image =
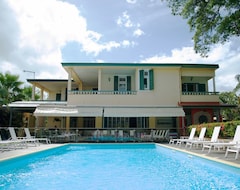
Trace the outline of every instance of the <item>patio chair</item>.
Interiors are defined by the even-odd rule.
[[[50,139],[46,138],[36,138],[35,136],[31,136],[29,129],[30,128],[24,128],[24,131],[26,135],[26,139],[35,139],[37,141],[45,141],[47,145],[48,144],[52,144],[51,143]]]
[[[158,133],[158,130],[154,130],[152,129],[150,133],[151,134],[143,134],[141,137],[142,140],[151,141],[153,140],[153,136],[157,135],[155,134]]]
[[[223,149],[227,147],[237,145],[239,142],[240,144],[240,126],[239,124],[236,128],[233,140],[228,142],[219,142],[207,143],[203,145],[203,151],[206,147],[207,148],[209,149],[208,153],[210,153],[212,148],[218,148],[219,151],[220,148],[224,148]]]
[[[26,143],[20,140],[11,140],[13,139],[6,140],[2,140],[1,136],[1,132],[0,134],[0,148],[2,151],[6,149],[8,150],[20,148],[25,148],[27,147]]]
[[[227,157],[229,152],[237,153],[236,154],[235,159],[237,160],[239,155],[240,149],[240,144],[237,144],[233,146],[228,146],[226,150],[225,157]]]
[[[15,142],[10,140],[2,140],[1,135],[1,130],[0,133],[0,150],[3,151],[6,149],[9,150],[13,148],[16,149],[15,146]]]
[[[192,128],[190,134],[188,138],[173,139],[172,138],[169,142],[169,144],[174,144],[176,141],[176,144],[180,145],[184,142],[186,142],[186,140],[193,140],[196,130],[196,128]]]
[[[203,127],[203,129],[202,127],[198,138],[196,139],[193,140],[199,141],[203,141],[204,139],[204,138],[206,131],[206,127]],[[195,141],[189,140],[186,139],[185,143],[186,141],[186,149],[189,145],[190,148],[192,148],[193,143],[191,143]]]
[[[156,136],[155,134],[154,140],[163,141],[163,140],[167,140],[169,136],[169,130],[160,130],[160,131]]]
[[[209,143],[217,142],[218,141],[218,137],[220,132],[221,127],[219,126],[218,126],[214,127],[214,128],[211,139],[209,140],[196,140],[188,141],[192,143],[192,145],[197,145],[195,146],[201,145],[203,146],[204,144]],[[204,150],[204,149],[205,148],[201,149]],[[192,149],[192,146],[191,147]]]
[[[8,127],[10,134],[11,137],[10,140],[21,142],[27,145],[27,143],[32,143],[36,146],[39,145],[39,141],[36,139],[28,139],[25,137],[17,137],[15,130],[13,127]]]

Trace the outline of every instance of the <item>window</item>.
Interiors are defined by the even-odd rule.
[[[131,89],[131,76],[114,76],[114,91],[130,91]]]
[[[154,86],[154,82],[153,71],[152,69],[150,70],[141,70],[139,71],[140,81],[140,90],[153,90]]]
[[[182,91],[185,92],[205,92],[206,90],[205,84],[193,83],[183,83],[182,86]]]

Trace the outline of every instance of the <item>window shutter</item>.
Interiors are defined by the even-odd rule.
[[[131,91],[131,76],[127,76],[127,91]]]
[[[114,76],[114,91],[118,91],[118,76]]]
[[[149,86],[150,84],[149,89],[152,90],[154,89],[154,80],[153,69],[149,70]]]
[[[139,78],[140,86],[140,90],[144,90],[144,70],[140,70],[139,73]]]

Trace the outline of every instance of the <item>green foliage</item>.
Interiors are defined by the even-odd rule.
[[[199,135],[200,131],[202,127],[206,127],[207,128],[205,137],[211,138],[213,131],[214,127],[217,126],[221,126],[220,137],[223,138],[233,138],[237,125],[240,125],[240,120],[236,121],[224,122],[206,123],[199,125],[193,125],[189,126],[188,130],[189,130],[190,132],[191,128],[196,127],[196,135]]]
[[[194,48],[196,53],[200,53],[201,56],[206,57],[211,48],[212,44],[224,43],[233,37],[240,37],[240,0],[178,0],[166,0],[168,4],[172,11],[173,15],[179,15],[188,20],[188,23],[190,27],[190,30],[194,32],[193,41],[194,39]]]
[[[21,86],[24,83],[20,81],[19,80],[19,76],[15,75],[11,75],[10,73],[6,73],[4,74],[0,73],[0,100],[1,100],[0,104],[3,105],[5,104],[6,105],[14,101],[21,100],[25,97],[23,96]]]
[[[233,92],[222,92],[224,93],[220,93],[219,98],[220,100],[223,104],[234,105],[237,107],[223,109],[221,114],[222,114],[225,119],[229,121],[236,120],[240,120],[240,112],[239,101],[239,97]]]
[[[235,78],[238,82],[238,84],[236,86],[233,91],[235,94],[240,88],[240,74],[239,74],[235,76]]]

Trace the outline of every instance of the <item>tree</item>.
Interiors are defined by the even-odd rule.
[[[190,30],[194,32],[193,41],[194,39],[194,48],[196,53],[200,53],[201,56],[206,57],[211,48],[212,44],[224,43],[228,41],[233,37],[240,37],[240,0],[166,0],[168,3],[168,5],[171,9],[173,15],[179,15],[188,20],[188,23],[190,27]]]
[[[233,120],[240,120],[240,109],[239,105],[238,107],[236,106],[240,104],[239,103],[238,99],[240,98],[233,92],[223,92],[222,94],[221,92],[219,98],[221,102],[225,104],[231,105],[235,106],[234,105],[237,107],[231,108],[227,108],[222,111],[222,114],[226,120],[232,121]]]
[[[25,97],[24,96],[22,93],[21,84],[22,86],[23,82],[19,81],[19,76],[17,75],[12,75],[8,72],[4,74],[0,73],[0,100],[1,100],[0,104],[2,105],[6,105],[14,101],[21,100]]]
[[[22,99],[28,101],[32,100],[32,87],[30,86],[25,86],[22,90],[23,96],[24,94],[24,99]],[[34,100],[39,100],[40,98],[40,92],[37,90],[36,89]]]
[[[240,74],[239,74],[235,76],[235,78],[238,82],[238,84],[236,86],[233,91],[235,94],[240,88]]]

